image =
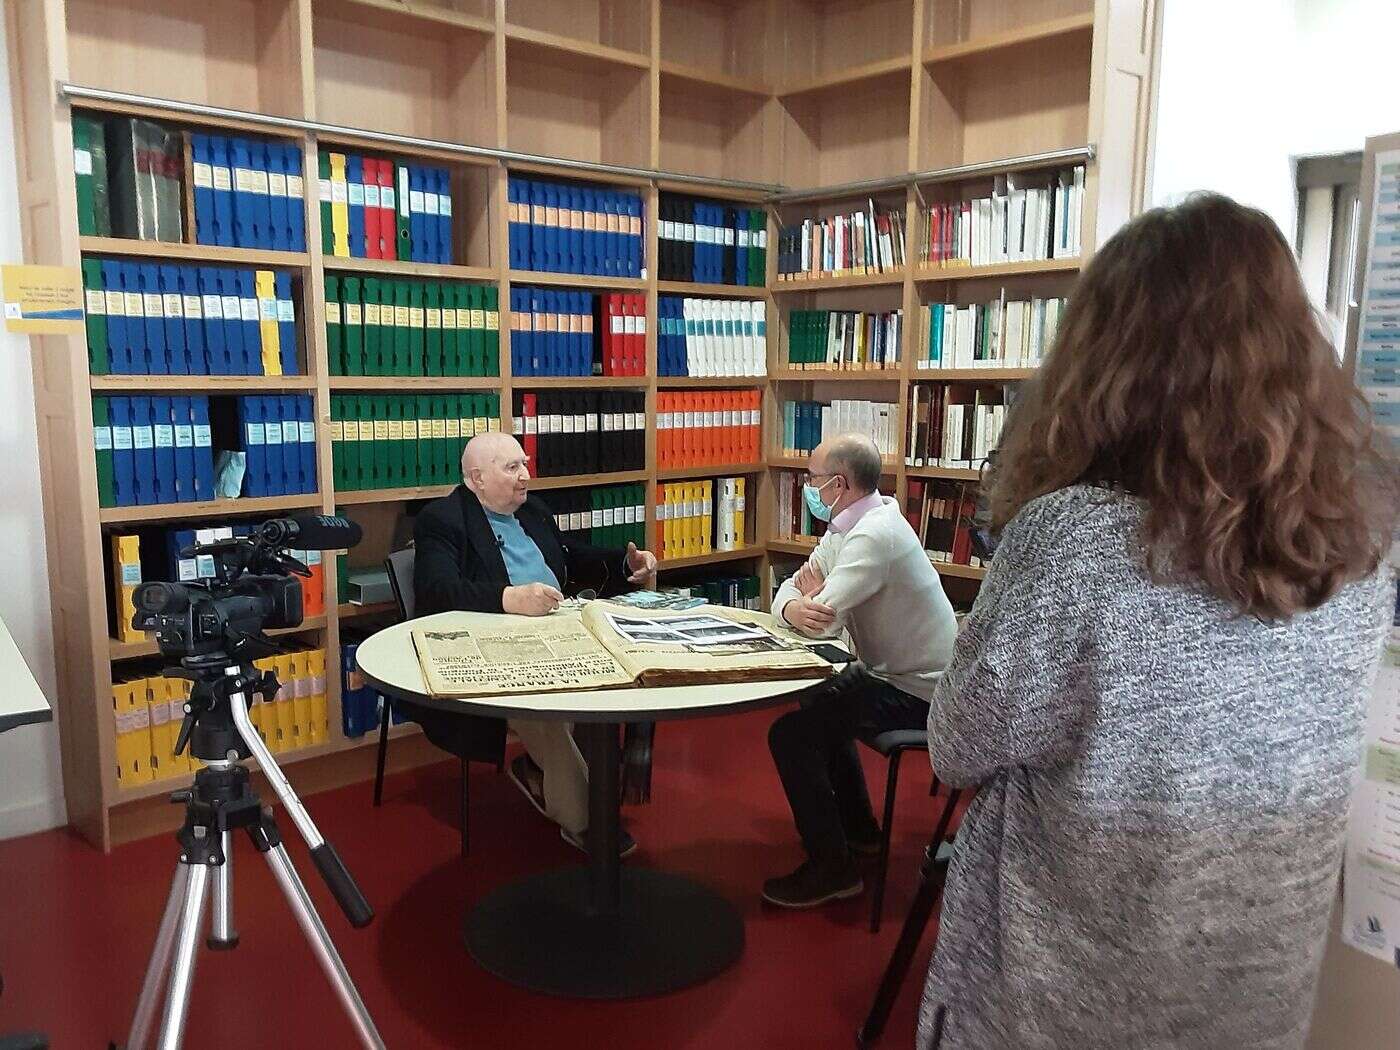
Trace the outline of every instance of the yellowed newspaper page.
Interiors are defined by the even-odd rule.
[[[460,625],[438,620],[431,629],[413,628],[412,636],[430,695],[460,697],[628,687],[634,679],[593,636],[576,614],[560,613],[534,618],[502,616],[484,624],[480,617],[465,618]]]
[[[592,601],[582,611],[583,623],[624,668],[647,686],[825,677],[832,666],[806,649],[792,632],[779,629],[768,614],[707,605],[680,613],[652,613],[603,601]]]

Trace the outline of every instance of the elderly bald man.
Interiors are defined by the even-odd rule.
[[[629,542],[627,550],[598,548],[575,542],[565,543],[548,506],[528,492],[529,458],[512,435],[489,431],[471,438],[462,456],[463,484],[449,495],[430,504],[419,514],[415,527],[415,595],[419,614],[458,610],[540,616],[555,611],[567,591],[588,587],[604,595],[621,592],[629,585],[655,586],[657,559]],[[540,812],[559,824],[564,839],[582,850],[588,819],[587,770],[565,722],[514,721],[510,723],[528,751],[511,763],[510,778]],[[622,849],[624,856],[636,847],[624,831]]]
[[[854,857],[878,855],[879,833],[855,745],[856,736],[926,726],[932,690],[950,659],[957,626],[953,609],[921,543],[894,500],[878,493],[882,464],[879,450],[867,435],[845,434],[824,441],[811,453],[803,498],[814,518],[829,522],[828,530],[799,572],[779,587],[771,611],[809,638],[847,635],[859,660],[838,675],[800,693],[800,707],[774,721],[769,734],[770,748],[808,858],[795,872],[764,883],[763,898],[774,905],[801,909],[861,893],[864,885]]]

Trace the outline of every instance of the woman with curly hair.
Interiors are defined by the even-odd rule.
[[[1303,1046],[1342,853],[1349,796],[1358,773],[1366,698],[1395,590],[1385,559],[1396,514],[1397,468],[1312,310],[1289,247],[1269,217],[1214,194],[1139,216],[1099,250],[1078,281],[1053,348],[1009,420],[990,494],[1001,544],[930,708],[932,766],[947,784],[980,786],[960,828],[919,1026],[920,1049],[1060,1048],[1119,1050],[1292,1050]]]

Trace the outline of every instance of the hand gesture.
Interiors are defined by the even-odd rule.
[[[783,618],[800,633],[811,636],[823,635],[830,629],[835,620],[835,610],[829,606],[815,601],[809,597],[804,596],[790,601],[783,610]]]
[[[793,581],[794,585],[802,596],[809,598],[813,597],[824,587],[825,579],[819,566],[813,561],[809,559],[794,576]]]
[[[629,574],[627,578],[630,584],[639,585],[646,589],[654,589],[656,585],[657,561],[655,555],[648,551],[638,549],[634,542],[628,542],[626,561]]]
[[[558,607],[564,596],[557,588],[542,583],[537,582],[526,585],[506,587],[502,594],[502,608],[507,613],[530,616],[541,616],[551,613]]]

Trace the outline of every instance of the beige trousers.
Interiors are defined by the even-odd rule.
[[[511,720],[508,725],[519,737],[530,756],[543,772],[543,791],[547,815],[564,829],[577,836],[582,836],[588,826],[588,785],[586,764],[572,737],[569,723],[553,721]]]

